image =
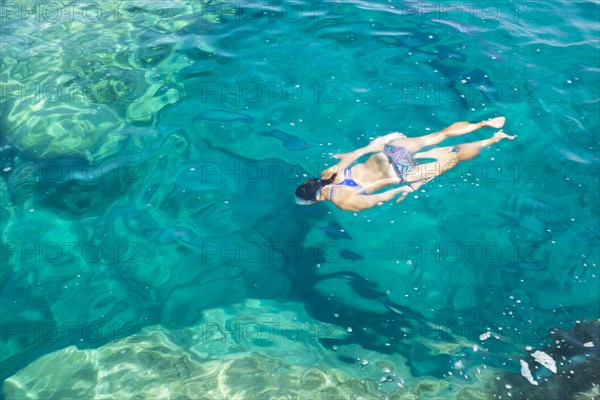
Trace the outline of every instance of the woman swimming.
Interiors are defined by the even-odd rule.
[[[297,204],[306,205],[320,201],[329,200],[342,210],[358,211],[372,207],[400,195],[397,202],[403,201],[407,194],[415,191],[428,181],[455,166],[460,162],[473,158],[479,154],[482,148],[505,139],[515,139],[500,130],[488,139],[452,146],[435,148],[427,151],[421,151],[424,147],[436,145],[448,138],[462,135],[484,127],[501,128],[506,120],[503,116],[476,123],[458,122],[438,132],[419,137],[410,138],[396,132],[374,139],[368,146],[350,152],[332,156],[340,161],[337,164],[322,171],[320,178],[309,179],[296,189],[295,196]],[[364,162],[351,166],[358,158],[371,153],[375,153]],[[373,193],[383,188],[404,183],[408,185],[392,189],[379,193]],[[413,160],[427,158],[437,160],[429,163],[418,164]]]

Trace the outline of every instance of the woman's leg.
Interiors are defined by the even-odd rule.
[[[450,137],[454,137],[466,134],[487,126],[496,128],[500,128],[504,125],[505,119],[504,117],[499,117],[476,123],[462,122],[457,122],[437,132],[419,137],[409,138],[405,137],[397,138],[391,141],[390,144],[401,146],[406,148],[413,153],[425,147],[435,145]]]
[[[408,174],[406,180],[408,183],[421,181],[427,179],[438,176],[463,161],[471,159],[477,156],[480,152],[482,148],[498,142],[503,139],[514,139],[514,136],[508,135],[501,131],[497,131],[492,138],[458,145],[439,148],[428,151],[415,154],[413,158],[436,158],[436,162],[427,163],[419,165]]]

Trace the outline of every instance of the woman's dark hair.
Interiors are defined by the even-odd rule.
[[[298,187],[295,192],[295,195],[305,200],[316,200],[316,195],[319,190],[323,187],[331,183],[335,180],[337,174],[333,174],[330,178],[326,180],[322,180],[317,178],[313,178],[308,180]]]

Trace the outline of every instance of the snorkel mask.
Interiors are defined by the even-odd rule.
[[[314,178],[308,180],[299,186],[296,190],[294,199],[296,204],[301,205],[310,205],[315,203],[319,201],[321,196],[320,192],[321,188],[332,182],[333,178],[327,180],[323,180]]]
[[[309,200],[303,199],[299,197],[296,195],[294,195],[294,199],[296,204],[301,205],[311,205],[317,202],[317,200]]]

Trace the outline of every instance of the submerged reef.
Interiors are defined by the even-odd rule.
[[[68,17],[59,9],[49,22],[39,3],[23,2],[22,6],[41,13],[26,18],[17,10],[9,12],[3,25],[3,55],[1,63],[2,108],[0,112],[0,128],[5,135],[7,142],[28,157],[35,159],[66,156],[79,156],[89,160],[112,153],[118,148],[120,142],[131,138],[131,126],[148,129],[155,121],[160,110],[183,99],[184,89],[180,82],[179,73],[193,62],[188,56],[179,51],[186,41],[195,40],[194,47],[210,53],[210,47],[189,36],[190,30],[202,32],[206,27],[219,22],[219,15],[206,10],[204,1],[188,1],[173,3],[142,1],[124,6],[120,3],[104,4],[95,15],[90,15],[87,4],[75,3]]]
[[[342,344],[353,333],[341,327],[316,321],[310,318],[300,303],[281,303],[263,300],[247,300],[229,307],[204,310],[200,323],[188,328],[172,329],[159,325],[149,326],[132,335],[114,340],[96,349],[82,349],[72,346],[44,355],[5,381],[2,394],[8,399],[58,398],[62,399],[143,398],[210,399],[263,399],[282,398],[305,399],[439,399],[591,399],[597,397],[599,372],[598,353],[598,321],[583,322],[568,332],[554,331],[556,340],[542,352],[534,352],[523,360],[531,369],[536,385],[517,372],[502,371],[492,367],[473,366],[464,370],[464,374],[438,379],[428,376],[413,376],[405,358],[395,354],[385,354],[367,350],[356,344]],[[558,371],[552,374],[553,364],[547,360],[555,360]]]
[[[506,372],[497,382],[498,390],[510,386],[513,399],[598,399],[600,394],[600,319],[590,321],[582,321],[567,331],[556,329],[551,330],[550,337],[553,342],[542,351],[534,351],[522,360],[523,369],[521,373]]]
[[[203,323],[191,328],[172,330],[159,326],[148,327],[136,334],[95,349],[81,351],[74,346],[43,356],[5,382],[4,393],[7,399],[42,398],[78,399],[91,398],[179,398],[218,399],[275,398],[349,399],[359,394],[374,397],[378,392],[375,381],[354,379],[343,371],[323,364],[320,360],[323,349],[310,340],[300,341],[300,337],[307,339],[314,335],[306,321],[296,319],[297,315],[275,304],[247,301],[243,306],[246,311],[235,314],[213,309],[204,313]],[[269,326],[274,329],[262,335],[261,329]],[[285,333],[279,328],[290,327]]]

